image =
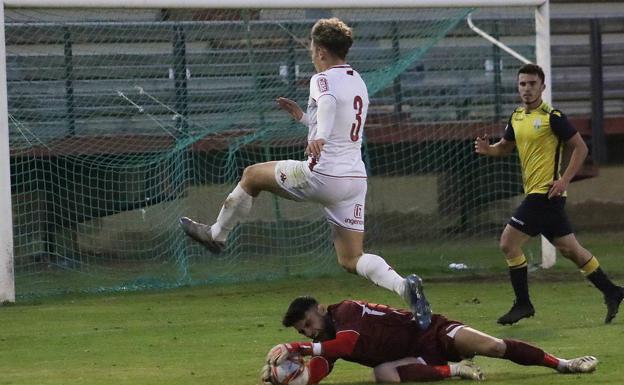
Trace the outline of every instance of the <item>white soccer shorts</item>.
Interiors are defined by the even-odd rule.
[[[365,201],[367,189],[367,181],[365,177],[346,177],[332,176],[316,173],[310,170],[306,161],[285,160],[277,162],[275,169],[275,176],[277,183],[297,201],[308,201],[322,204],[327,220],[333,224],[350,230],[364,232],[364,223]]]

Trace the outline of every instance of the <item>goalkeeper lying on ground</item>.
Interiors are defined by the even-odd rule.
[[[560,373],[588,373],[595,370],[598,360],[590,355],[569,360],[555,357],[539,348],[518,340],[496,338],[435,313],[428,329],[420,330],[410,311],[395,309],[385,305],[367,303],[362,301],[348,300],[325,307],[311,297],[300,297],[291,302],[282,322],[285,327],[293,327],[301,334],[313,340],[313,342],[296,342],[277,345],[269,353],[261,375],[263,384],[281,384],[275,377],[275,369],[290,357],[303,356],[312,356],[299,377],[290,379],[290,384],[316,384],[329,374],[336,359],[342,359],[373,367],[375,382],[396,383],[414,381],[431,381],[454,377],[476,380],[485,379],[480,369],[470,361],[461,361],[479,355],[509,360],[518,364],[549,367]]]

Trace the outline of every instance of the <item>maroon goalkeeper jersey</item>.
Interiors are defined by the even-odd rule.
[[[343,353],[338,357],[327,357],[333,360],[340,358],[371,367],[387,362],[409,357],[421,357],[428,365],[438,365],[445,364],[449,361],[457,361],[461,359],[453,346],[453,331],[462,326],[462,323],[448,320],[443,316],[436,314],[432,315],[432,323],[427,330],[421,332],[411,313],[407,310],[395,309],[385,305],[368,303],[360,301],[346,300],[337,304],[330,305],[327,309],[332,318],[336,331],[336,338],[335,342],[344,341],[350,345],[347,349],[339,349],[350,353]]]

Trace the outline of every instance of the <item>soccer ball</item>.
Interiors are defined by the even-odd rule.
[[[297,355],[288,358],[279,365],[271,365],[271,378],[275,385],[307,385],[309,377],[309,370],[302,356]]]

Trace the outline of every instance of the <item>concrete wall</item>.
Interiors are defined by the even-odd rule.
[[[141,244],[146,246],[154,242],[153,235],[164,228],[177,231],[177,218],[181,215],[187,215],[204,222],[211,223],[217,216],[223,201],[233,186],[229,185],[192,186],[181,202],[169,202],[156,205],[143,210],[136,210],[93,220],[81,226],[77,238],[81,250],[112,255],[133,252],[140,253]],[[458,226],[460,222],[456,216],[441,217],[438,213],[438,181],[436,175],[411,177],[370,177],[367,207],[367,225],[374,227],[375,234],[370,235],[374,240],[382,242],[415,239]],[[567,211],[576,230],[587,231],[624,230],[624,167],[601,167],[599,176],[572,184],[569,189]],[[279,218],[290,221],[311,221],[324,218],[321,207],[315,204],[288,201],[265,193],[258,198],[247,222],[275,222]],[[502,227],[523,197],[518,196],[510,199],[493,202],[472,216],[470,220],[481,223],[482,228],[494,231]]]

